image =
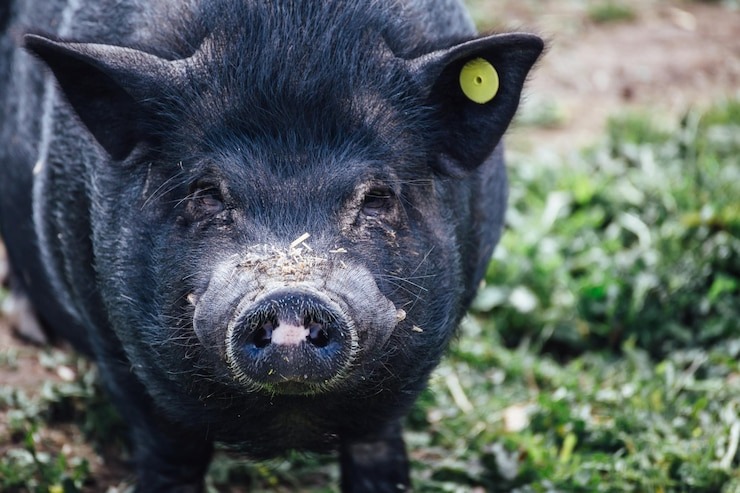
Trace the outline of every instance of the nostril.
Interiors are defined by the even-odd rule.
[[[261,349],[266,347],[270,344],[272,340],[272,336],[275,326],[272,321],[267,321],[260,327],[256,329],[252,337],[252,341],[255,347]]]
[[[324,348],[329,344],[330,340],[329,332],[323,324],[308,317],[304,320],[304,325],[308,330],[307,340],[313,345],[319,348]]]
[[[310,393],[323,391],[343,379],[355,356],[358,344],[358,337],[350,318],[343,311],[341,306],[321,293],[285,289],[269,292],[256,299],[244,298],[227,327],[225,357],[234,378],[249,385],[257,384],[272,393]]]

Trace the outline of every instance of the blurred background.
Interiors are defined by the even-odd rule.
[[[628,110],[641,109],[670,118],[682,113],[688,108],[704,107],[719,100],[736,96],[740,86],[740,14],[737,1],[595,0],[517,0],[468,0],[468,6],[481,31],[533,30],[549,40],[548,51],[533,74],[529,86],[529,98],[525,103],[520,122],[552,131],[525,135],[532,144],[541,148],[543,143],[558,149],[570,150],[593,142],[605,128],[608,117]]]
[[[507,138],[511,190],[507,227],[474,306],[450,352],[407,422],[407,436],[418,492],[740,492],[740,36],[739,1],[468,0],[469,8],[481,31],[520,30],[538,32],[548,40],[548,51],[532,74],[519,115]],[[130,490],[130,473],[121,425],[98,388],[94,367],[65,348],[41,348],[12,335],[8,314],[0,315],[0,492],[124,492]],[[334,459],[302,455],[254,465],[220,453],[208,478],[210,492],[336,491],[338,473]],[[0,288],[0,304],[8,304],[7,288]],[[0,280],[6,268],[0,249]]]

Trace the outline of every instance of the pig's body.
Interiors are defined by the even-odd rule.
[[[252,457],[272,456],[290,448],[320,450],[341,447],[344,491],[395,491],[409,484],[399,424],[433,369],[472,297],[502,228],[507,183],[498,141],[517,105],[521,83],[542,47],[536,38],[520,34],[473,41],[474,27],[457,1],[353,2],[194,0],[183,2],[46,0],[3,3],[0,13],[0,227],[9,252],[15,288],[29,296],[47,327],[96,359],[108,391],[133,430],[140,491],[199,491],[214,439],[240,445]],[[501,91],[492,102],[481,106],[466,99],[454,82],[462,62],[478,55],[493,62],[501,75]],[[27,46],[48,64],[54,75],[20,46],[26,31],[78,42],[65,44],[38,37],[26,38]]]

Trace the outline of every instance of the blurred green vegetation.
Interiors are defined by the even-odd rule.
[[[738,336],[740,304],[740,103],[734,100],[703,113],[689,112],[674,128],[664,128],[646,115],[630,115],[610,121],[606,141],[559,164],[543,166],[522,156],[511,163],[510,231],[505,235],[490,266],[486,285],[475,303],[476,311],[496,320],[496,330],[510,347],[528,338],[561,355],[573,355],[588,349],[619,348],[629,337],[657,358],[672,350],[697,346],[708,347]]]
[[[38,352],[38,365],[51,373],[62,371],[65,375],[64,381],[48,380],[32,395],[23,390],[6,386],[0,387],[0,412],[5,419],[0,429],[0,492],[77,493],[86,484],[91,487],[92,481],[89,459],[78,454],[77,443],[68,443],[64,438],[54,437],[54,432],[71,425],[83,433],[81,439],[97,444],[99,449],[117,443],[119,451],[125,455],[122,445],[124,430],[123,425],[99,387],[96,369],[87,359],[54,348]],[[19,371],[18,354],[13,350],[2,350],[0,354],[0,373]]]
[[[692,111],[673,124],[658,123],[651,115],[633,114],[611,120],[606,137],[596,146],[553,163],[534,162],[524,154],[510,159],[511,195],[508,228],[490,266],[485,284],[456,344],[411,419],[412,437],[427,450],[438,450],[439,460],[430,467],[429,456],[417,466],[422,491],[448,491],[585,492],[740,492],[740,134],[740,100],[730,100],[703,112]]]
[[[637,16],[636,12],[631,6],[627,5],[623,2],[613,1],[603,1],[589,5],[588,10],[588,18],[594,22],[599,23],[626,21],[634,20]]]

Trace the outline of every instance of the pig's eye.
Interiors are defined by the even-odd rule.
[[[390,188],[380,187],[378,188],[373,188],[365,195],[362,208],[363,213],[368,216],[377,216],[391,209],[393,205],[394,195]]]
[[[225,207],[221,194],[218,188],[212,185],[200,184],[195,186],[190,195],[189,206],[192,212],[201,215],[215,215],[223,211]]]

